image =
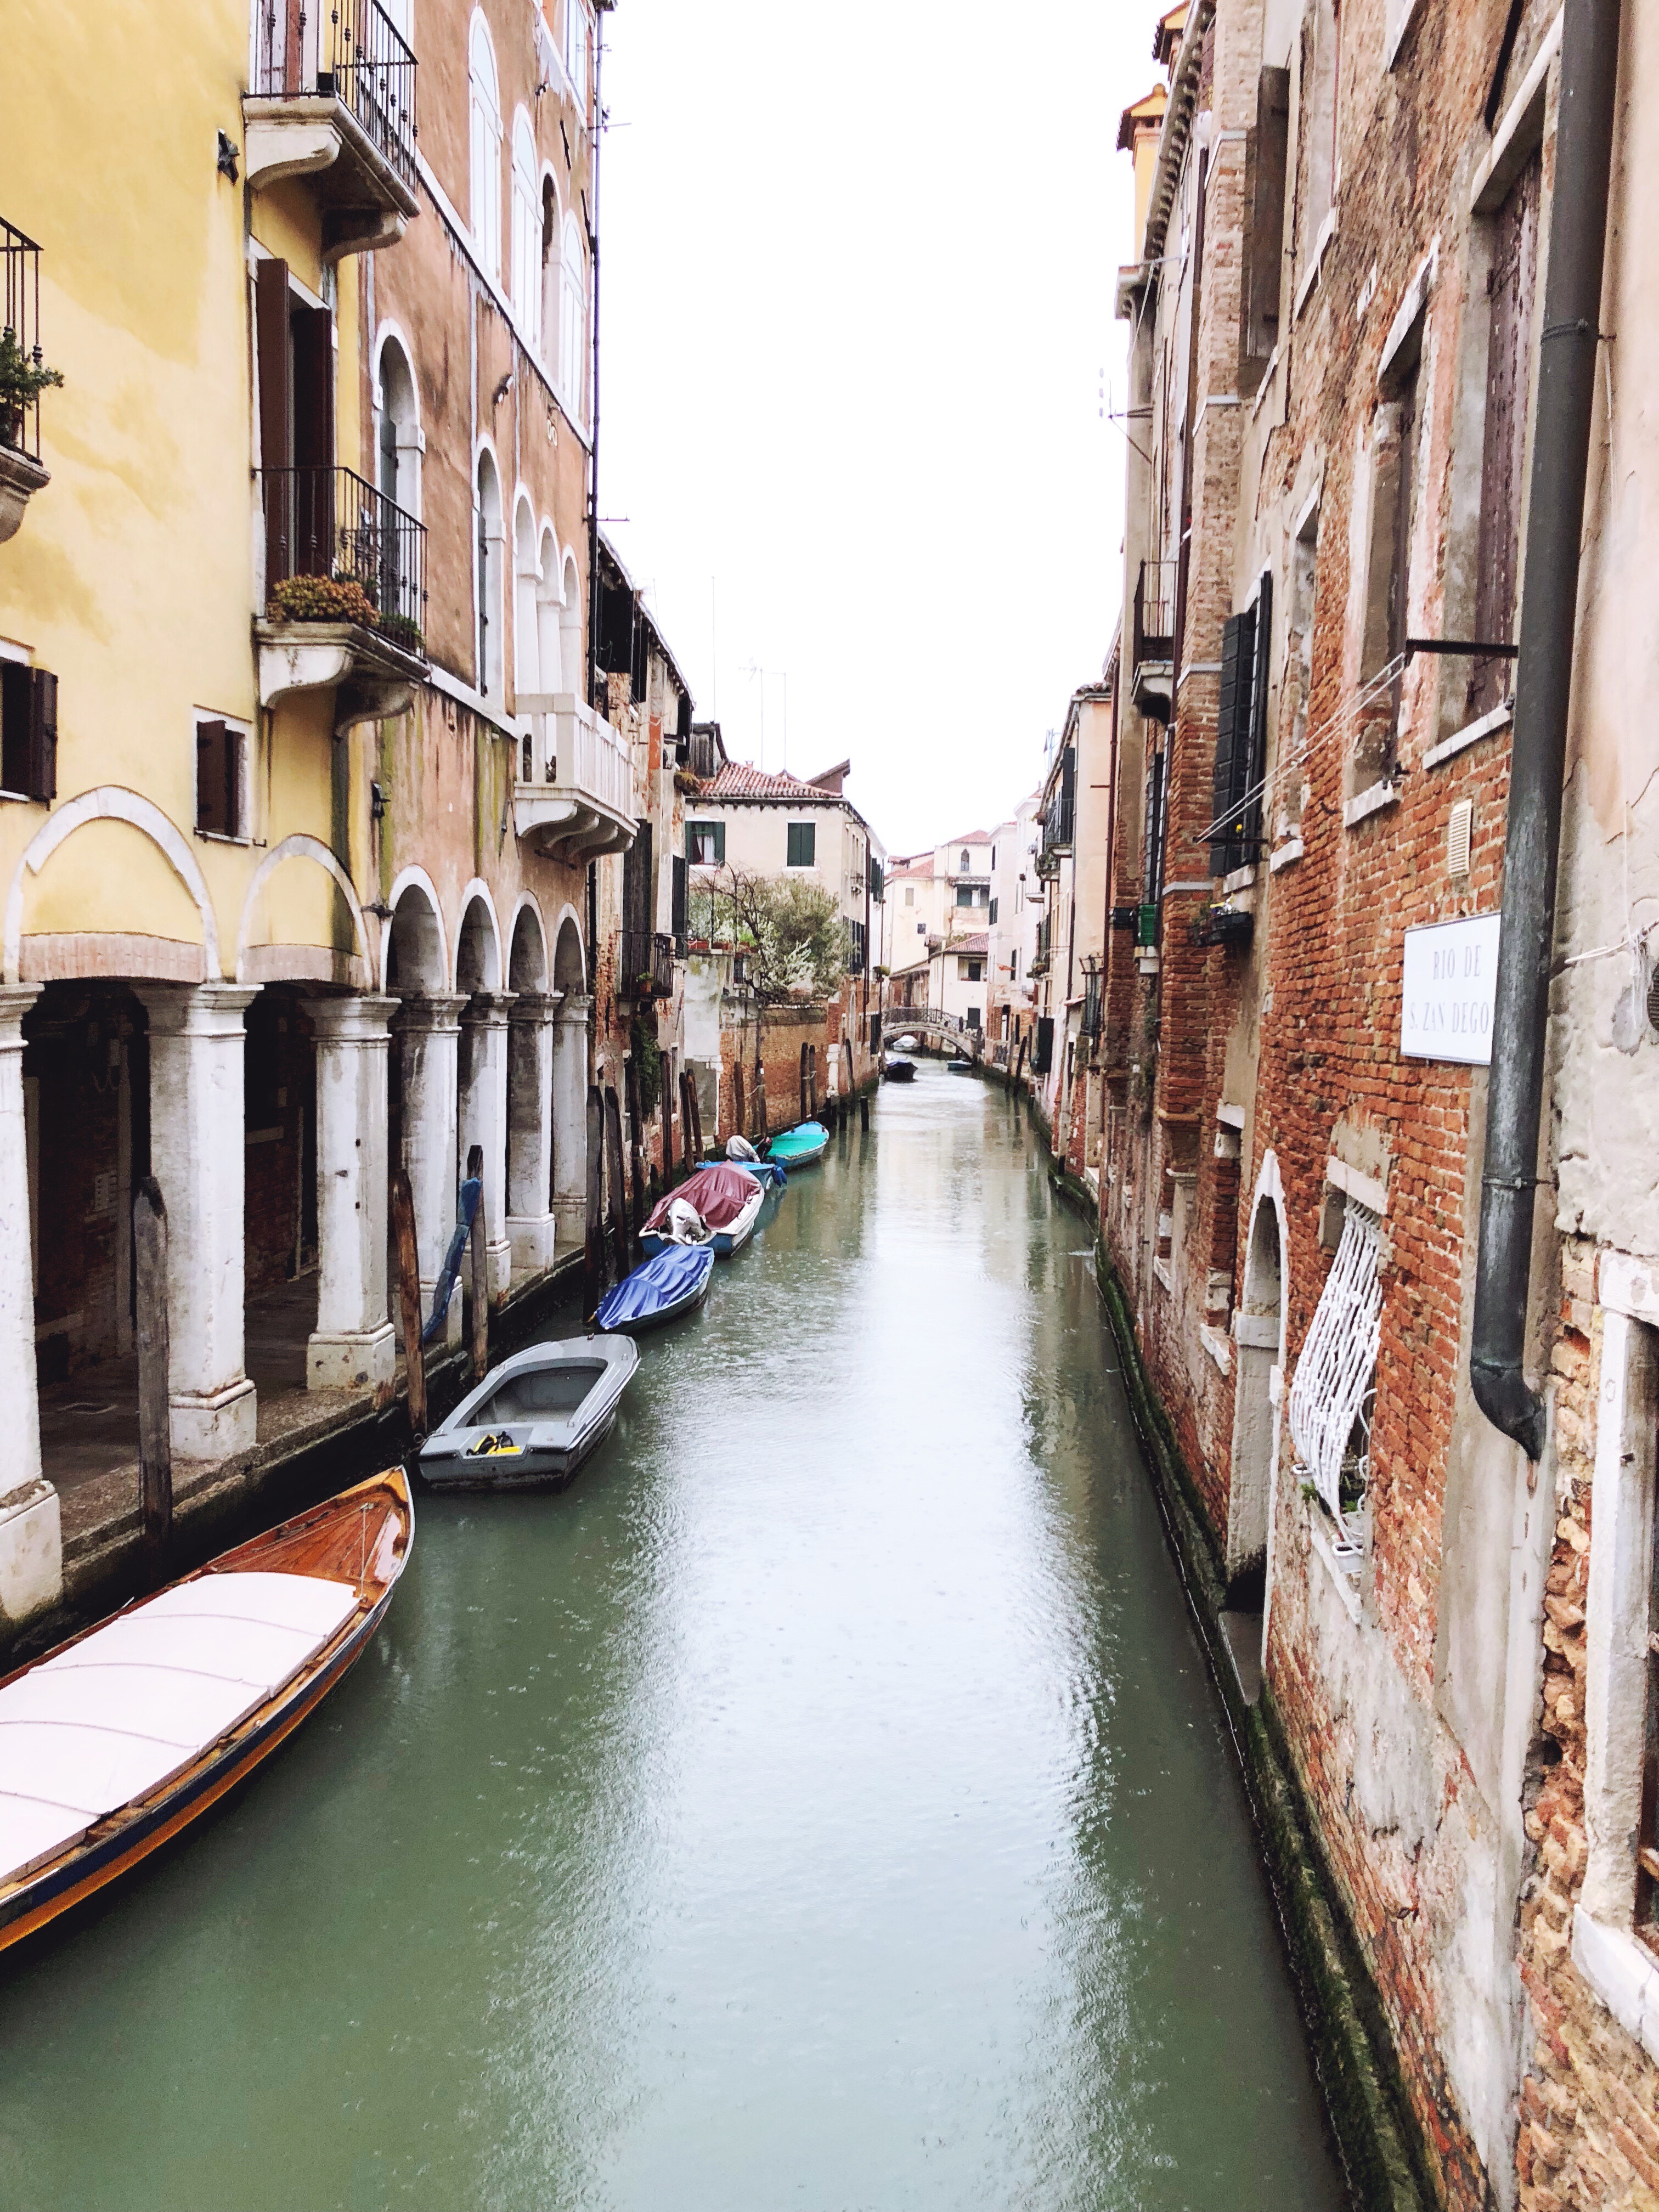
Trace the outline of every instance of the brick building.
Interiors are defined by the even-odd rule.
[[[1375,1993],[1424,2193],[1454,2206],[1650,2204],[1659,2184],[1659,1849],[1650,1690],[1659,1219],[1653,1145],[1659,757],[1629,708],[1652,681],[1639,489],[1655,479],[1638,302],[1659,24],[1613,7],[1200,0],[1156,26],[1164,90],[1126,112],[1119,143],[1136,161],[1138,236],[1117,289],[1133,362],[1121,666],[1104,945],[1101,1233],[1145,1362],[1206,1516],[1242,1641],[1260,1639],[1265,1688],[1341,1912]]]

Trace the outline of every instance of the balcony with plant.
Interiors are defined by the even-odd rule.
[[[51,481],[40,458],[40,397],[44,392],[64,386],[63,373],[45,361],[40,335],[40,246],[9,223],[0,219],[0,248],[3,253],[4,294],[3,322],[0,322],[0,543],[14,536],[21,526],[29,499]]]
[[[265,469],[260,475],[266,544],[266,608],[256,627],[261,702],[269,706],[287,694],[334,687],[337,727],[406,711],[428,668],[423,623],[426,599],[425,527],[348,467]]]

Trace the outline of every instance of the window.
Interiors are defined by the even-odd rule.
[[[1257,117],[1249,189],[1245,352],[1249,360],[1266,362],[1278,343],[1288,143],[1290,70],[1267,67],[1258,78]]]
[[[501,697],[503,680],[503,628],[501,595],[505,547],[504,525],[499,482],[492,458],[487,451],[479,455],[476,494],[477,626],[477,677],[479,691],[487,697]]]
[[[1382,1307],[1380,1218],[1351,1199],[1346,1200],[1340,1237],[1297,1367],[1287,1404],[1291,1436],[1302,1471],[1337,1524],[1342,1561],[1357,1571],[1361,1542],[1352,1519],[1363,1502],[1369,1481],[1370,1431]]]
[[[1018,983],[1019,977],[1019,954],[1018,948],[1015,946],[1011,952],[1010,967],[1010,982]]]
[[[816,823],[811,822],[788,823],[787,830],[787,866],[793,868],[812,868],[815,863]]]
[[[470,121],[471,188],[469,219],[480,264],[489,278],[499,278],[501,243],[501,150],[502,133],[495,63],[489,31],[481,13],[474,13],[470,40]]]
[[[964,848],[961,850],[960,860],[960,869],[963,872],[968,871],[970,866],[970,857],[969,849]]]
[[[1159,750],[1152,752],[1148,765],[1143,870],[1143,905],[1156,906],[1161,899],[1163,886],[1166,788],[1166,752]]]
[[[958,959],[958,979],[964,981],[977,982],[983,979],[983,961],[979,958],[963,957]]]
[[[1498,215],[1489,287],[1490,312],[1474,636],[1482,641],[1509,642],[1515,627],[1523,470],[1531,380],[1532,334],[1537,268],[1541,160],[1536,153],[1522,169]],[[1495,708],[1507,695],[1514,664],[1488,654],[1472,664],[1468,711],[1477,716]]]
[[[559,326],[560,356],[559,380],[567,403],[578,416],[583,413],[586,378],[586,304],[587,289],[586,265],[579,228],[573,216],[566,216],[561,269]]]
[[[566,0],[564,62],[576,95],[578,105],[585,118],[588,113],[591,26],[584,0]]]
[[[1375,412],[1371,435],[1371,512],[1361,684],[1370,695],[1358,719],[1350,787],[1351,794],[1391,774],[1396,757],[1402,692],[1419,457],[1419,386],[1425,313],[1421,313],[1388,367],[1382,398]]]
[[[996,897],[991,897],[988,905],[988,922],[994,926],[997,923],[999,902]]]
[[[199,717],[196,723],[196,828],[199,835],[239,840],[246,837],[244,796],[245,738],[240,727],[222,719]]]
[[[926,935],[926,922],[919,920],[915,925],[916,934],[921,935]]]
[[[958,884],[956,888],[955,904],[959,908],[971,908],[975,903],[974,886],[965,884]]]
[[[1304,518],[1293,546],[1285,671],[1280,706],[1280,751],[1275,774],[1277,814],[1273,829],[1276,839],[1300,834],[1311,675],[1319,519],[1316,505]]]
[[[514,118],[512,167],[511,293],[513,304],[532,351],[539,356],[541,350],[540,325],[542,273],[541,246],[542,216],[538,206],[536,149],[529,119],[521,109]]]
[[[915,902],[915,892],[914,885],[906,885],[904,902],[907,908],[914,908]]]
[[[689,859],[693,865],[709,866],[724,866],[726,855],[726,825],[724,822],[691,822],[687,824],[687,850]]]
[[[996,858],[997,849],[994,844],[991,848],[989,866],[991,871],[994,872],[996,866]]]
[[[1334,202],[1338,181],[1337,137],[1340,69],[1340,0],[1317,0],[1304,19],[1302,61],[1303,112],[1300,135],[1304,177],[1304,229],[1299,257],[1304,276],[1320,247],[1322,232]]]
[[[1255,605],[1229,617],[1224,626],[1216,751],[1213,777],[1210,869],[1212,876],[1224,876],[1255,860],[1261,843],[1261,794],[1265,776],[1267,681],[1272,619],[1271,575],[1262,576]]]
[[[981,1008],[971,1005],[967,1010],[965,1019],[967,1027],[971,1030],[977,1032],[982,1028]]]
[[[57,708],[58,678],[54,673],[7,659],[0,661],[0,789],[8,796],[50,803],[56,796]]]
[[[679,855],[672,855],[671,898],[671,931],[683,952],[688,929],[689,883],[687,859]]]

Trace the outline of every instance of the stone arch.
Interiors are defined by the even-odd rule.
[[[1279,1454],[1288,1299],[1289,1247],[1282,1188],[1276,1157],[1270,1150],[1264,1158],[1253,1201],[1240,1303],[1233,1322],[1235,1373],[1234,1412],[1227,1539],[1229,1583],[1247,1610],[1259,1604],[1265,1618],[1270,1598],[1274,1496]]]
[[[356,955],[362,968],[361,982],[366,987],[373,970],[365,919],[350,878],[337,857],[317,838],[297,833],[288,836],[265,854],[249,884],[240,919],[235,975],[237,981],[276,980],[264,977],[252,977],[248,972],[250,955],[260,950],[275,951],[276,947],[253,947],[249,937],[257,903],[274,871],[288,860],[306,860],[321,867],[333,879],[346,901],[351,916]]]
[[[461,921],[457,933],[453,988],[457,993],[497,992],[501,987],[502,965],[500,928],[490,893],[481,879],[473,879],[463,895]]]
[[[545,932],[538,904],[527,892],[521,896],[514,911],[509,944],[507,988],[514,992],[546,992],[549,977]]]
[[[579,921],[573,908],[567,904],[562,910],[556,931],[553,967],[553,988],[568,995],[586,994],[586,957]]]
[[[448,977],[447,951],[441,908],[434,885],[424,870],[412,867],[404,871],[394,883],[389,902],[392,913],[382,937],[382,991],[406,995],[436,996],[446,991]]]
[[[195,902],[203,927],[204,980],[216,980],[222,974],[216,921],[210,893],[195,856],[179,829],[152,801],[123,787],[104,786],[82,793],[52,814],[21,854],[10,884],[5,913],[3,957],[6,983],[19,982],[26,872],[37,876],[51,857],[76,830],[97,820],[122,821],[148,836],[159,848]]]

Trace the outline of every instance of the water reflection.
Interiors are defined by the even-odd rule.
[[[1016,1107],[976,1084],[927,1067],[792,1185],[698,1317],[650,1346],[613,1440],[565,1498],[422,1502],[416,1555],[379,1649],[325,1717],[194,1842],[16,1972],[0,1996],[0,2172],[16,2205],[619,2207],[641,2212],[860,2207],[1332,2207],[1340,2201],[1229,1751],[1133,1447],[1075,1219],[1055,1209]]]

